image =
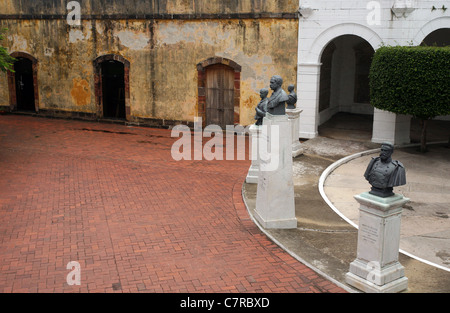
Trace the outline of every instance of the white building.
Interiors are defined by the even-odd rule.
[[[386,0],[374,1],[300,0],[298,71],[297,87],[298,103],[303,110],[300,119],[299,138],[315,138],[318,134],[318,127],[338,112],[373,114],[372,142],[388,141],[398,144],[409,143],[411,117],[374,109],[369,103],[368,76],[372,54],[382,45],[419,45],[423,43],[443,45],[450,45],[450,0]]]

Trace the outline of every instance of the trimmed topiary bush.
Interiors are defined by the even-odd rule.
[[[450,114],[450,47],[407,47],[398,46],[394,47],[382,47],[377,50],[374,55],[369,76],[370,82],[370,94],[371,104],[376,108],[399,114],[410,115],[422,121],[421,151],[426,151],[426,125],[428,120],[437,116]]]

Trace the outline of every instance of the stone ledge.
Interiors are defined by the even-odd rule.
[[[82,15],[81,19],[84,20],[150,20],[191,20],[214,19],[298,19],[298,13],[292,13],[288,12],[282,13],[251,13],[213,13],[207,14],[203,13],[195,14],[170,14],[168,13],[158,14],[92,14]],[[0,20],[63,20],[67,19],[67,14],[0,14]]]

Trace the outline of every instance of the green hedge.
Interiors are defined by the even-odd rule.
[[[377,50],[374,55],[369,76],[370,82],[370,94],[371,104],[377,108],[399,114],[411,115],[422,120],[433,118],[437,116],[450,114],[450,47],[403,47],[397,46],[395,47],[382,47]]]

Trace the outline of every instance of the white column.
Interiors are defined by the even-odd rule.
[[[410,130],[411,116],[397,114],[375,108],[374,111],[373,125],[372,142],[381,143],[386,141],[395,144],[405,144],[410,143]]]
[[[259,145],[260,159],[260,167],[257,190],[255,217],[260,224],[265,228],[282,228],[284,229],[297,227],[297,220],[295,214],[295,206],[293,176],[292,144],[291,131],[288,119],[286,115],[273,115],[267,113],[263,123]]]
[[[258,143],[261,131],[261,126],[258,126],[254,124],[249,127],[249,128],[251,144],[251,165],[248,172],[246,179],[246,183],[256,184],[258,181],[258,175],[260,164],[260,160],[258,148]]]
[[[367,192],[354,196],[360,204],[360,211],[357,250],[357,257],[350,265],[349,271],[346,275],[346,282],[356,288],[365,292],[388,293],[399,292],[407,288],[408,280],[404,275],[404,268],[398,261],[400,238],[400,230],[402,206],[410,200],[398,194],[385,198],[378,197]]]
[[[320,71],[321,63],[300,63],[298,66],[297,93],[298,103],[303,111],[299,119],[299,138],[315,138],[318,134],[318,128],[319,118],[318,109],[319,97],[320,75]]]
[[[300,114],[303,110],[302,111],[299,107],[294,109],[286,109],[286,114],[290,123],[291,128],[292,142],[292,157],[294,158],[299,155],[303,154],[303,150],[301,144],[299,140],[299,120]]]

